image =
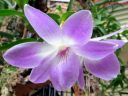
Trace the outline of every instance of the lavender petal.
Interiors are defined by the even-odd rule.
[[[78,12],[77,12],[68,18],[65,22],[62,27],[63,35],[67,35],[66,36],[71,38],[75,41],[77,45],[82,45],[88,42],[89,39],[91,38],[93,29],[93,24],[91,12],[88,10],[82,10]]]
[[[24,9],[25,15],[32,26],[40,37],[41,37],[47,42],[50,44],[54,44],[55,39],[58,39],[60,36],[60,29],[56,22],[52,19],[46,14],[37,9],[34,8],[28,5],[25,5]]]
[[[85,66],[90,73],[99,78],[106,80],[110,80],[117,77],[117,76],[120,72],[120,64],[115,54],[112,54],[100,60],[96,60],[98,61],[94,60],[93,61],[91,60],[85,60]]]

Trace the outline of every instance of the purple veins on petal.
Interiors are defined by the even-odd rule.
[[[60,57],[64,57],[67,56],[70,49],[69,47],[64,47],[66,48],[61,49],[58,54]]]

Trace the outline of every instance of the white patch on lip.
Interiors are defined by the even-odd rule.
[[[70,38],[66,36],[61,37],[63,38],[57,39],[54,41],[52,42],[54,42],[53,45],[55,48],[56,49],[61,50],[62,49],[66,49],[64,48],[70,47],[76,43]]]

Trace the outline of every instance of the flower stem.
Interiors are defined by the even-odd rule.
[[[124,31],[128,28],[128,24],[127,24],[123,26],[121,26],[123,27],[119,30],[115,32],[113,32],[109,34],[105,35],[101,37],[94,38],[91,40],[99,40],[106,39],[113,36],[123,32]]]
[[[67,11],[70,11],[72,9],[73,1],[75,0],[70,0],[69,4],[68,5]]]

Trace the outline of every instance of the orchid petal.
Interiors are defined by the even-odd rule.
[[[114,54],[112,54],[100,60],[95,61],[97,60],[90,61],[92,60],[85,60],[85,66],[90,73],[99,78],[106,80],[110,80],[116,77],[117,77],[117,76],[120,72],[120,64],[117,58]]]
[[[126,42],[122,40],[109,39],[103,41],[106,42],[110,43],[108,42],[113,43],[114,43],[118,45],[117,48],[117,49],[123,47],[124,46]]]
[[[59,60],[60,60],[59,63],[55,63],[54,61],[54,67],[52,67],[50,74],[50,80],[51,80],[53,85],[57,90],[62,91],[67,90],[67,89],[72,87],[72,86],[76,81],[78,78],[79,73],[79,69],[80,63],[78,58],[75,54],[71,53],[69,53],[67,57],[63,58],[62,56],[61,60],[58,56],[55,60],[57,62]]]
[[[50,67],[51,64],[45,62],[45,60],[43,60],[43,61],[40,65],[40,66],[33,68],[29,78],[31,82],[36,83],[41,83],[46,82],[49,78],[49,70],[51,66]],[[46,60],[48,60],[47,58]],[[45,63],[45,64],[44,65],[44,63]]]
[[[109,42],[99,41],[89,41],[88,43],[81,47],[79,47],[75,48],[75,50],[76,54],[77,54],[86,58],[90,59],[94,59],[95,60],[103,58],[108,55],[114,52],[116,48],[117,44]]]
[[[24,8],[25,15],[32,26],[40,37],[41,37],[47,42],[50,44],[52,43],[52,44],[55,42],[52,42],[56,40],[54,39],[58,39],[60,36],[60,31],[59,27],[53,19],[52,19],[46,14],[37,9],[34,8],[26,4]]]
[[[47,64],[40,64],[40,66],[33,68],[29,78],[31,82],[36,83],[41,83],[46,82],[49,78],[49,67],[51,67]]]
[[[49,78],[50,80],[49,76],[50,70],[52,66],[52,60],[56,57],[52,55],[53,56],[49,56],[44,59],[38,67],[33,68],[29,78],[31,82],[38,83],[42,83],[48,80]]]
[[[32,68],[36,67],[40,64],[41,64],[42,61],[44,57],[52,53],[53,49],[53,48],[50,47],[52,46],[49,46],[46,44],[39,42],[27,42],[29,43],[25,43],[19,44],[9,49],[5,52],[3,56],[6,62],[14,66],[22,68]]]
[[[83,70],[83,69],[84,68],[80,67],[78,80],[78,83],[81,89],[84,89],[85,85],[84,75]]]
[[[92,36],[93,24],[91,12],[88,10],[82,10],[78,12],[77,12],[68,18],[65,22],[62,27],[62,29],[64,36],[67,36],[68,38],[72,38],[74,42],[78,45],[82,45],[88,42],[88,41],[91,37]]]

